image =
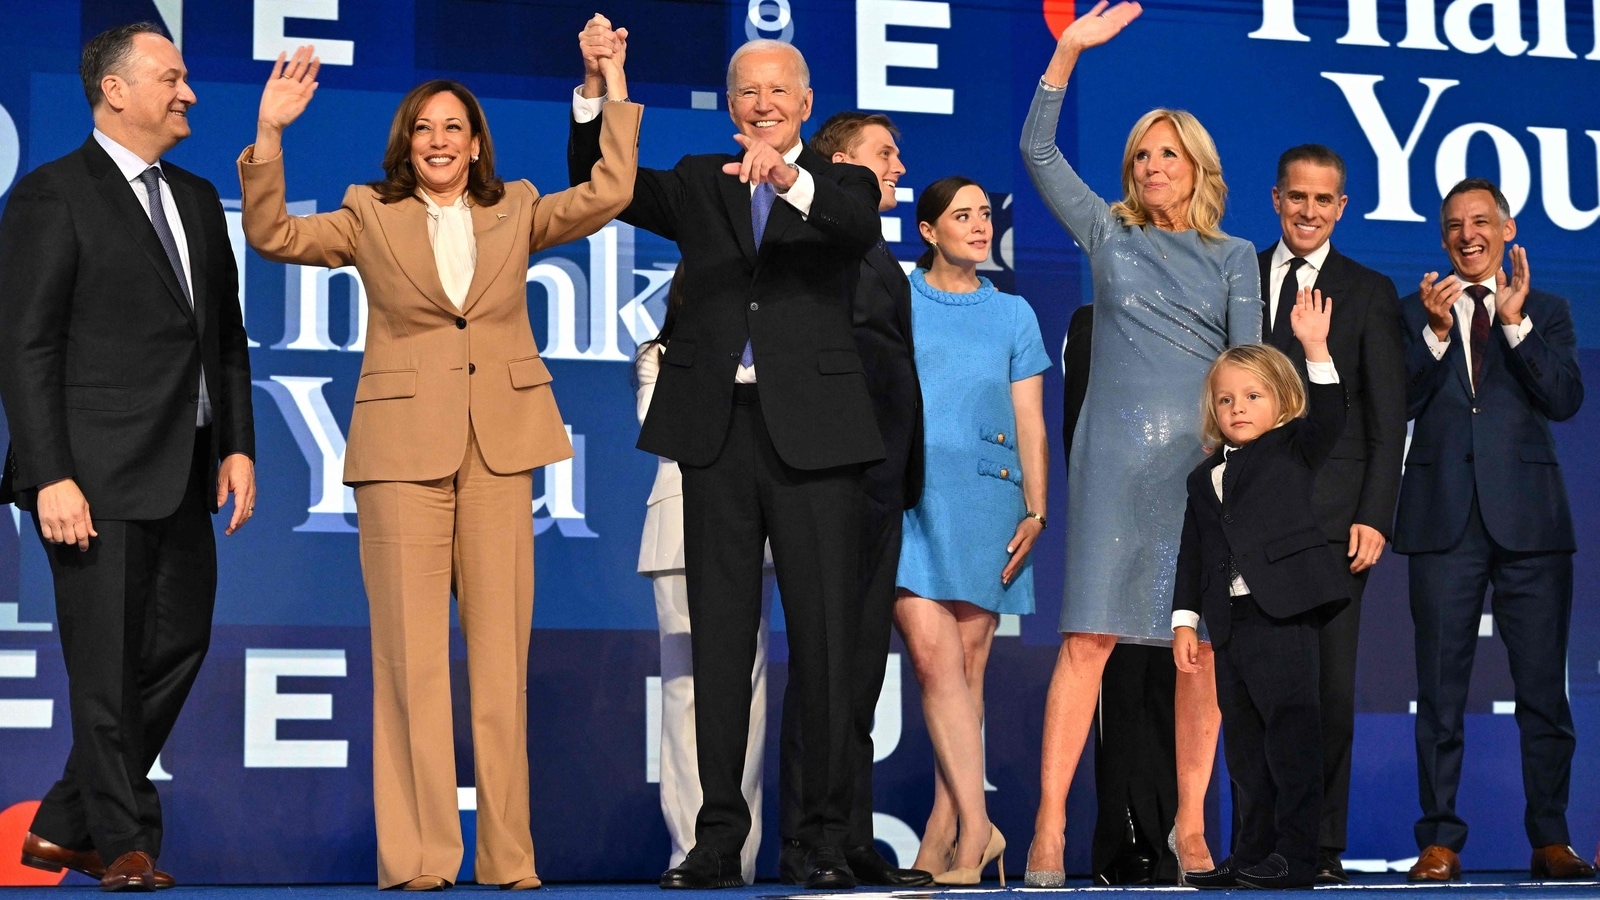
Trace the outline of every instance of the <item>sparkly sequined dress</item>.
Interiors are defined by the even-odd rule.
[[[1065,591],[1059,623],[1060,631],[1111,634],[1134,643],[1169,644],[1173,579],[1186,498],[1185,477],[1203,457],[1198,406],[1201,386],[1211,363],[1227,347],[1260,341],[1262,309],[1254,246],[1239,238],[1208,240],[1195,233],[1123,225],[1106,203],[1082,181],[1056,147],[1055,137],[1064,91],[1036,91],[1024,129],[1021,152],[1037,190],[1089,259],[1094,283],[1095,320],[1087,394],[1075,430],[1068,476],[1069,493]]]

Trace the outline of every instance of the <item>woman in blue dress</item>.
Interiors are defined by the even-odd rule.
[[[929,249],[911,275],[914,343],[925,414],[925,485],[919,505],[905,514],[895,618],[922,690],[923,709],[936,757],[935,799],[914,868],[932,872],[938,884],[977,884],[984,869],[1002,853],[1006,841],[988,820],[984,790],[982,730],[984,670],[1000,613],[1032,613],[1034,606],[1031,548],[1044,528],[1048,453],[1042,409],[1043,372],[1051,366],[1034,312],[1022,297],[1000,292],[975,269],[988,258],[992,233],[988,195],[971,179],[950,176],[925,188],[916,210],[919,232]]]
[[[1065,799],[1087,736],[1105,662],[1117,641],[1170,645],[1173,577],[1186,497],[1185,476],[1203,458],[1197,400],[1208,366],[1226,347],[1259,342],[1262,314],[1257,263],[1252,245],[1220,231],[1226,191],[1214,142],[1191,113],[1156,108],[1139,119],[1129,135],[1122,164],[1122,200],[1110,205],[1089,189],[1060,152],[1054,140],[1067,80],[1081,52],[1109,41],[1141,12],[1138,2],[1099,3],[1065,29],[1033,99],[1020,144],[1024,160],[1040,196],[1089,259],[1094,285],[1095,329],[1086,399],[1075,431],[1068,475],[1069,492],[1066,585],[1059,626],[1063,639],[1047,696],[1041,764],[1041,796],[1028,863],[1028,885],[1053,886],[1063,881]],[[1203,814],[1220,721],[1208,643],[1199,674],[1178,676],[1175,707],[1179,806],[1169,842],[1183,871],[1210,869]]]

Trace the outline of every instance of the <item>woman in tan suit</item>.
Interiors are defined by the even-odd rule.
[[[629,103],[620,65],[604,61],[609,101],[602,139],[603,156],[586,184],[542,197],[528,181],[503,182],[495,175],[492,143],[480,104],[465,87],[450,81],[427,81],[404,97],[391,127],[382,181],[349,187],[338,210],[306,217],[287,215],[281,133],[305,108],[315,90],[319,61],[303,46],[287,61],[281,55],[263,92],[256,143],[239,157],[245,232],[251,246],[270,261],[357,269],[367,292],[371,323],[349,431],[344,481],[354,487],[360,523],[360,557],[370,607],[374,682],[374,781],[379,886],[423,890],[444,888],[456,879],[462,858],[449,686],[449,605],[453,589],[467,646],[477,793],[476,881],[517,888],[539,888],[529,824],[526,687],[534,592],[531,472],[573,453],[527,318],[525,275],[529,254],[594,233],[628,204],[633,190],[641,106]]]

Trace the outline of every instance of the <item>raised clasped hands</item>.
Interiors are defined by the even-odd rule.
[[[1438,272],[1427,272],[1420,283],[1420,296],[1430,327],[1440,342],[1448,342],[1454,321],[1452,309],[1465,286],[1456,275],[1450,274],[1440,280]]]
[[[1309,362],[1326,362],[1331,360],[1327,348],[1327,340],[1331,323],[1332,297],[1325,298],[1319,290],[1303,287],[1297,293],[1295,305],[1291,313],[1290,323],[1294,335],[1301,345]]]
[[[1513,326],[1520,325],[1522,318],[1522,309],[1530,289],[1530,278],[1526,250],[1519,245],[1513,245],[1510,251],[1512,271],[1509,281],[1503,267],[1496,271],[1495,314],[1502,324]]]
[[[583,95],[591,99],[600,97],[603,93],[611,100],[626,100],[627,92],[624,77],[628,32],[626,28],[613,28],[609,19],[597,12],[585,25],[579,36],[580,52],[584,62],[585,72]]]
[[[724,173],[738,176],[741,182],[751,184],[771,183],[780,192],[784,192],[793,186],[798,176],[797,170],[784,160],[781,153],[764,141],[736,133],[733,138],[746,150],[741,160],[728,163],[721,168]]]

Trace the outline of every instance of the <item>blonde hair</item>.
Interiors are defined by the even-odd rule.
[[[1219,226],[1225,210],[1227,190],[1218,153],[1213,138],[1193,114],[1183,110],[1156,108],[1143,115],[1134,125],[1127,139],[1122,167],[1123,200],[1110,207],[1125,226],[1143,226],[1150,223],[1150,212],[1140,200],[1133,174],[1134,158],[1148,131],[1159,122],[1168,122],[1177,133],[1179,144],[1194,168],[1194,189],[1187,212],[1188,225],[1205,238],[1218,239],[1224,236]]]
[[[1277,428],[1305,414],[1307,407],[1306,393],[1300,378],[1287,356],[1273,346],[1262,344],[1249,344],[1231,348],[1223,352],[1212,364],[1203,383],[1200,399],[1203,445],[1208,453],[1225,442],[1217,416],[1214,399],[1214,383],[1218,372],[1226,365],[1235,366],[1258,378],[1279,403],[1279,417],[1272,427]]]

